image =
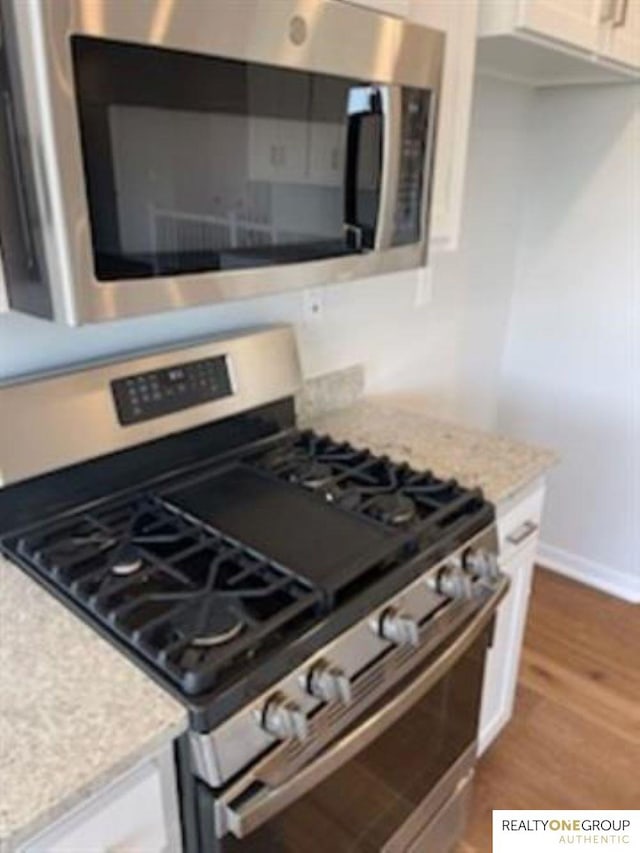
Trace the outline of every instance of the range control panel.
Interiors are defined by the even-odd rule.
[[[233,394],[226,356],[217,356],[129,376],[112,381],[111,385],[119,421],[124,426],[141,422],[229,396]]]

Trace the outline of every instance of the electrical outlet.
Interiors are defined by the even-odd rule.
[[[418,273],[415,294],[415,307],[421,307],[430,303],[433,297],[433,274],[431,265],[419,268]]]
[[[303,291],[303,314],[304,322],[309,323],[321,322],[324,318],[324,291],[321,289],[311,289]]]

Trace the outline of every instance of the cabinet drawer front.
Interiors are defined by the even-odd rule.
[[[540,527],[544,497],[544,486],[541,486],[503,515],[498,514],[498,527],[500,554],[502,562],[508,561],[510,557],[535,539]]]
[[[98,795],[44,833],[21,848],[21,853],[114,853],[119,850],[128,853],[163,853],[170,850],[169,837],[163,803],[163,791],[160,770],[154,763],[149,762],[140,767],[125,779]]]

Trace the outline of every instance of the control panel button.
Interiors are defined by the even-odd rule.
[[[378,622],[378,632],[381,637],[397,645],[407,645],[418,646],[420,641],[420,634],[418,622],[415,618],[407,614],[401,612],[395,608],[391,607],[382,612]]]
[[[324,702],[340,702],[346,705],[350,703],[352,698],[351,684],[349,678],[341,668],[325,661],[321,661],[313,665],[306,676],[304,687],[310,694]]]
[[[278,692],[267,701],[262,712],[261,723],[263,729],[267,732],[280,740],[291,740],[306,741],[309,735],[307,718],[297,703]]]

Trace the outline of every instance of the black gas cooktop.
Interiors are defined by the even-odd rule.
[[[145,661],[185,697],[202,696],[238,679],[277,648],[287,647],[324,622],[349,602],[384,582],[389,590],[407,582],[404,567],[411,566],[412,555],[433,555],[440,547],[444,554],[492,521],[494,511],[478,491],[468,490],[453,482],[310,432],[293,432],[256,450],[243,452],[221,464],[201,465],[142,488],[67,511],[4,537],[2,547]]]

